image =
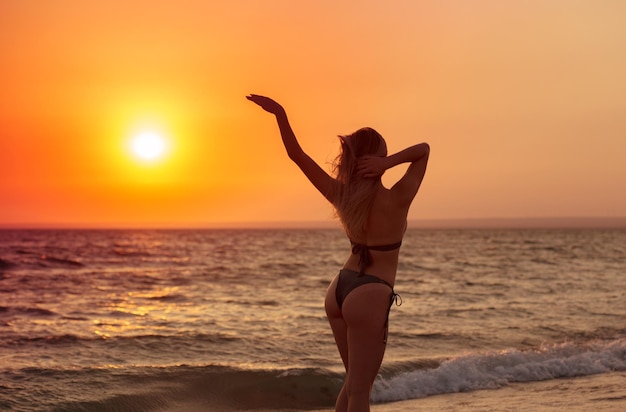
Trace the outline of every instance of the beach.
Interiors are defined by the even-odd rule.
[[[375,404],[371,407],[372,412],[427,412],[431,411],[448,412],[477,412],[481,411],[506,412],[531,411],[551,412],[572,411],[609,411],[614,412],[626,410],[626,372],[614,372],[603,374],[565,379],[513,384],[502,388],[490,390],[481,390],[463,393],[442,394],[423,398],[383,404]],[[202,408],[194,409],[193,405],[181,405],[173,409],[168,409],[169,412],[201,412]],[[312,412],[332,412],[335,408],[318,409]],[[276,408],[257,411],[260,412],[277,412]],[[301,409],[286,409],[279,412],[296,412]],[[225,409],[217,412],[227,412],[231,409]]]
[[[626,410],[626,373],[620,372],[608,373],[574,378],[525,383],[516,383],[502,388],[491,390],[481,390],[463,393],[445,394],[419,399],[398,402],[382,405],[373,405],[372,412],[404,412],[427,411],[453,412],[466,411],[492,411],[503,412],[526,411],[621,411]]]
[[[423,398],[383,404],[375,404],[371,407],[372,412],[425,412],[432,411],[447,412],[482,411],[505,412],[530,411],[552,412],[571,411],[610,411],[614,412],[626,410],[626,373],[616,372],[582,377],[535,382],[513,384],[506,387],[492,390],[481,390],[463,393],[442,394]],[[315,412],[332,412],[333,408],[316,410]],[[283,412],[293,412],[297,410],[286,410]],[[271,412],[276,410],[268,410],[262,412]]]

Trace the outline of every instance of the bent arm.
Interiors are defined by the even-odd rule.
[[[359,161],[357,168],[360,175],[366,178],[373,178],[381,175],[387,170],[404,163],[411,163],[404,175],[391,189],[395,199],[400,206],[408,208],[418,191],[425,174],[430,151],[430,146],[426,143],[421,143],[405,149],[392,155],[385,157],[368,155],[362,157]]]
[[[422,160],[427,160],[430,150],[428,143],[421,143],[416,145],[409,147],[399,152],[389,156],[386,158],[390,168],[404,163],[413,163],[418,162]]]
[[[404,174],[396,184],[392,186],[391,191],[398,204],[402,207],[408,208],[417,194],[426,173],[426,168],[430,154],[430,146],[426,143],[420,143],[403,150],[390,156],[380,159],[379,164],[384,167],[383,171],[404,163],[411,163]]]
[[[360,175],[366,178],[371,178],[381,176],[385,171],[394,167],[400,164],[409,162],[412,163],[422,161],[422,160],[427,161],[429,151],[429,147],[427,143],[423,143],[410,147],[393,155],[382,157],[384,156],[369,155],[363,156],[358,160],[357,170]]]
[[[419,189],[424,178],[429,157],[430,151],[430,146],[426,143],[421,143],[403,150],[393,155],[389,156],[387,162],[393,166],[409,162],[411,163],[403,176],[391,189],[398,202],[408,207],[415,197]]]

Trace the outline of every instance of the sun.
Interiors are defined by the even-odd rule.
[[[131,149],[133,154],[137,157],[143,160],[153,161],[161,158],[166,154],[167,148],[167,141],[163,136],[158,133],[151,131],[144,131],[134,136],[131,141]]]

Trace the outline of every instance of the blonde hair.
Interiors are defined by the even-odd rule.
[[[386,156],[386,145],[382,136],[372,128],[365,127],[349,135],[339,137],[341,144],[341,150],[333,164],[333,170],[336,175],[336,179],[341,183],[338,187],[338,192],[333,195],[336,215],[340,220],[349,238],[356,240],[364,238],[369,213],[378,183],[378,178],[365,178],[358,175],[357,170],[358,159],[365,155],[380,154],[382,145]]]

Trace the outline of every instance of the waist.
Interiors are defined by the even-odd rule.
[[[362,279],[366,279],[368,283],[375,281],[379,283],[385,284],[392,289],[394,286],[386,280],[378,276],[368,273],[361,273],[348,269],[341,269],[339,273],[340,278],[346,278],[349,282],[353,282],[359,281]]]
[[[363,272],[364,273],[377,277],[384,280],[392,285],[394,284],[398,265],[398,255],[396,254],[395,259],[390,256],[386,256],[382,259],[375,259],[367,266]],[[342,269],[357,272],[357,273],[361,271],[360,263],[358,256],[351,254],[343,265]]]

